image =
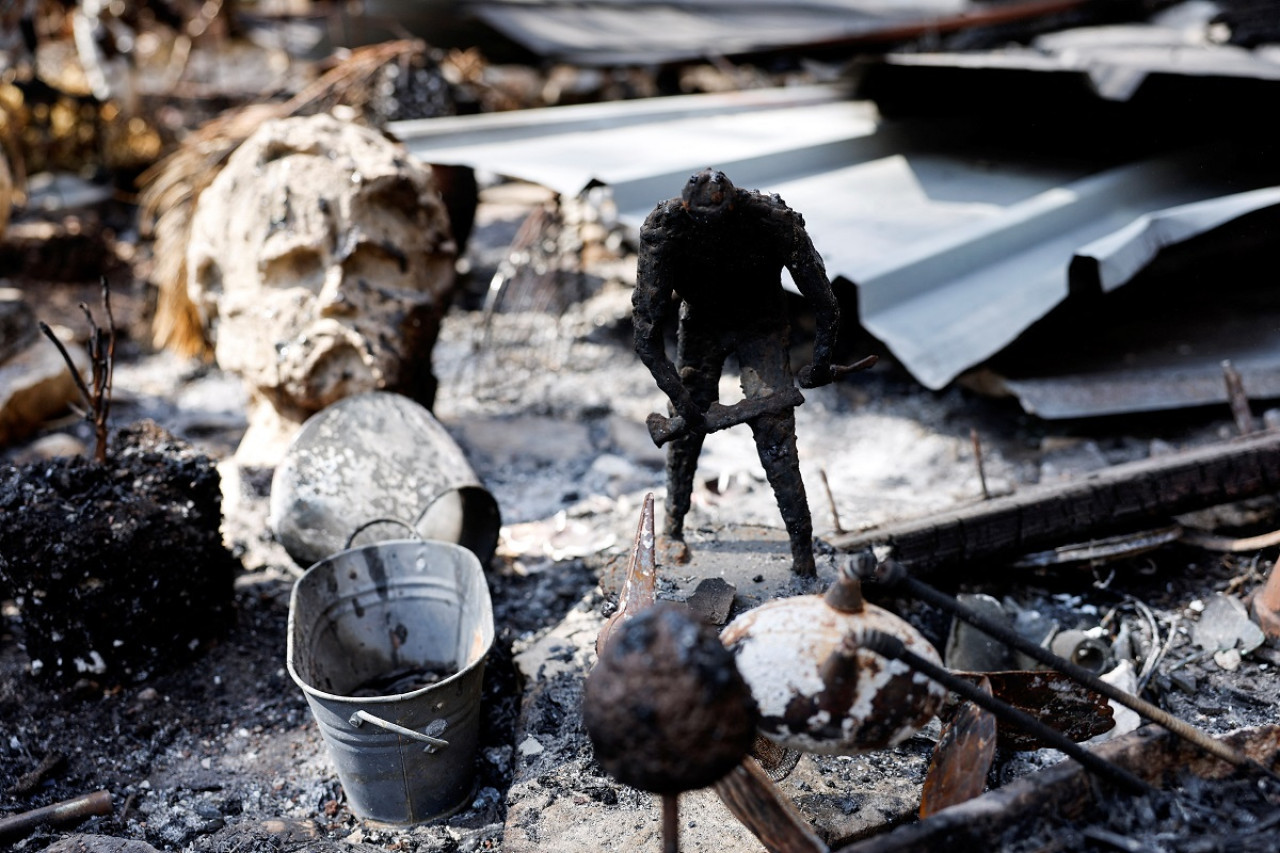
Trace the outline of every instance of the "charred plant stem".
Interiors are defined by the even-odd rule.
[[[54,344],[63,358],[73,379],[87,406],[92,406],[92,396],[65,346],[49,325],[40,320],[38,324],[41,332]]]
[[[977,471],[984,500],[989,500],[991,496],[988,487],[985,472],[981,441],[978,432],[976,428],[971,428],[970,435]]]
[[[663,831],[663,853],[678,853],[679,843],[678,794],[668,793],[662,795]]]
[[[65,762],[65,755],[55,751],[45,755],[36,768],[20,777],[14,785],[4,791],[7,795],[24,796],[36,790],[43,782],[47,778]]]
[[[39,326],[42,333],[53,342],[62,356],[87,408],[86,418],[93,422],[95,433],[94,461],[104,462],[106,458],[108,423],[111,401],[116,339],[116,330],[110,304],[110,292],[107,280],[103,276],[101,283],[103,307],[108,326],[104,329],[98,326],[86,304],[80,303],[79,307],[85,316],[90,328],[88,345],[91,368],[91,385],[86,384],[65,346],[46,323],[40,321]]]
[[[952,674],[944,668],[908,650],[900,639],[879,631],[869,631],[853,639],[858,646],[903,663],[994,715],[1000,720],[1015,726],[1032,735],[1047,745],[1073,758],[1089,771],[1137,793],[1151,793],[1154,789],[1139,777],[1080,746],[1067,737],[1028,714],[1005,703],[986,693],[976,685]]]
[[[1245,755],[1156,706],[1105,681],[1079,666],[1028,640],[1000,623],[988,618],[919,580],[911,577],[902,566],[888,561],[876,569],[876,578],[884,584],[903,586],[911,596],[941,609],[970,624],[999,641],[1060,672],[1092,690],[1136,712],[1144,718],[1165,728],[1177,736],[1238,768],[1247,768],[1280,781],[1277,774]]]
[[[96,444],[96,453],[100,461],[104,461],[107,437],[107,427],[112,399],[114,365],[116,342],[116,328],[110,302],[110,291],[108,282],[104,275],[101,279],[102,303],[107,322],[107,345],[105,357],[102,361],[102,381],[99,390],[99,405],[95,413]]]

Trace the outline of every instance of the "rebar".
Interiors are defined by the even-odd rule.
[[[24,812],[0,818],[0,838],[32,830],[43,824],[62,824],[80,820],[91,816],[110,814],[112,807],[112,796],[109,791],[101,790],[95,792]]]

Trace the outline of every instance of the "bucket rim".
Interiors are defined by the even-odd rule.
[[[462,680],[484,664],[495,640],[491,597],[480,561],[470,549],[453,542],[416,538],[384,540],[338,551],[313,563],[294,583],[291,591],[286,628],[286,668],[292,679],[305,693],[322,701],[343,704],[361,704],[384,705],[416,698],[428,692]],[[487,636],[483,653],[452,674],[431,684],[403,693],[358,697],[327,692],[311,684],[300,675],[295,664],[295,625],[299,590],[304,580],[323,565],[346,555],[373,549],[382,549],[404,545],[419,546],[442,546],[444,550],[456,551],[463,555],[463,560],[473,562],[475,570],[481,580],[480,586],[483,602],[482,629]]]

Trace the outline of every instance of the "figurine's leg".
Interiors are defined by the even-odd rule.
[[[789,413],[784,415],[766,415],[752,421],[751,425],[759,456],[776,499],[789,538],[793,561],[793,571],[798,575],[813,576],[816,572],[813,544],[813,532],[811,516],[799,467],[794,416]]]
[[[684,541],[684,519],[690,509],[698,459],[706,435],[692,432],[667,444],[666,462],[667,496],[663,532],[668,543],[664,549],[664,557],[670,561],[683,563],[688,561],[689,553]],[[704,411],[718,399],[718,386],[725,354],[713,336],[700,334],[689,324],[682,322],[678,342],[676,364],[682,381],[697,405]]]
[[[794,573],[812,577],[816,572],[813,545],[812,520],[800,471],[793,410],[759,417],[750,423],[760,459],[773,492],[789,537]],[[766,396],[794,383],[789,363],[789,332],[784,326],[766,334],[760,334],[743,341],[738,350],[744,394],[749,398]]]
[[[664,562],[682,564],[689,562],[690,553],[684,537],[684,520],[691,506],[691,499],[698,458],[704,436],[700,434],[692,434],[668,444],[666,460],[667,493],[663,532],[664,541],[660,547]]]

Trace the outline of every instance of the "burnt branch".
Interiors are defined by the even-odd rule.
[[[770,853],[828,853],[829,848],[814,832],[756,762],[752,757],[744,757],[741,762],[715,784],[715,791],[734,816],[756,836]]]
[[[103,310],[107,320],[106,328],[99,327],[86,303],[79,305],[90,327],[88,346],[91,368],[90,383],[86,384],[64,344],[45,322],[39,322],[40,331],[53,342],[62,356],[87,408],[85,418],[94,424],[95,436],[94,460],[98,462],[105,462],[115,354],[116,330],[110,303],[110,289],[104,276],[101,280]]]

